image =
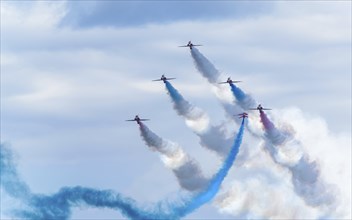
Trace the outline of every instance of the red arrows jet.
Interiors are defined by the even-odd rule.
[[[190,47],[188,48],[192,49],[192,47],[199,46],[204,46],[202,45],[196,45],[191,43],[193,42],[189,41],[187,45],[178,46],[181,47]]]
[[[241,82],[243,81],[233,81],[229,76],[226,82],[221,82],[217,84],[224,84],[228,83],[231,84]]]
[[[260,110],[258,111],[267,110],[273,110],[268,108],[263,108],[260,103],[257,107],[258,108],[251,108],[248,110]]]
[[[244,113],[238,114],[239,118],[248,118],[248,114],[246,112],[242,112]]]
[[[139,124],[142,122],[140,121],[147,121],[151,119],[142,119],[138,117],[140,116],[136,115],[134,119],[126,120],[127,121],[136,121],[138,125]]]
[[[175,78],[168,78],[163,75],[162,75],[160,79],[152,80],[153,81],[163,81],[165,84],[165,81],[170,80],[177,79]]]

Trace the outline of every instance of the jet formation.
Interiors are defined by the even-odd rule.
[[[220,84],[226,84],[228,83],[230,85],[234,83],[238,83],[243,81],[232,80],[231,77],[228,77],[226,81],[217,83]],[[136,115],[134,119],[130,119],[125,121],[135,121],[138,123],[136,124],[141,124],[141,121],[148,121],[151,119],[143,119],[138,117],[140,116]],[[264,110],[273,110],[269,108],[265,108],[260,104],[255,108],[250,108],[247,110],[257,110],[260,112],[262,112]],[[190,40],[187,45],[182,45],[178,47],[189,47],[191,51],[193,47],[200,46],[204,46],[199,44],[193,44]],[[162,81],[165,83],[166,81],[175,79],[177,78],[168,78],[163,74],[159,79],[151,80],[154,81]],[[244,112],[240,114],[235,115],[238,116],[240,118],[248,118],[248,113]]]

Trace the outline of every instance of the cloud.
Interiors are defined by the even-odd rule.
[[[260,2],[252,3],[239,1],[233,2],[224,1],[218,2],[207,2],[189,1],[185,2],[179,1],[159,2],[161,1],[136,2],[108,2],[91,2],[87,3],[75,2],[68,2],[68,12],[60,23],[65,26],[70,26],[76,28],[88,28],[98,26],[123,27],[134,26],[141,26],[147,24],[165,24],[172,23],[176,21],[188,21],[203,20],[207,21],[217,19],[244,17],[264,13],[271,9],[272,4],[264,4]]]

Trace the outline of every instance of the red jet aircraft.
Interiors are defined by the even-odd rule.
[[[142,119],[138,117],[140,116],[136,115],[134,119],[126,120],[127,121],[136,121],[138,125],[139,124],[142,122],[140,121],[147,121],[151,119]]]
[[[152,80],[153,81],[163,81],[165,84],[165,81],[170,80],[177,79],[175,78],[168,78],[163,75],[165,74],[163,74],[160,79]]]
[[[190,47],[188,48],[192,49],[192,47],[199,46],[204,46],[202,45],[196,45],[191,43],[193,42],[189,41],[187,45],[178,46],[181,47]]]

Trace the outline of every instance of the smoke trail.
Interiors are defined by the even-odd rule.
[[[155,213],[152,211],[146,211],[138,207],[135,201],[129,198],[123,196],[110,190],[100,190],[79,186],[74,187],[66,187],[62,188],[56,193],[50,196],[33,194],[29,204],[32,209],[26,210],[15,210],[14,213],[17,217],[36,220],[41,219],[45,220],[50,219],[69,219],[71,215],[71,208],[74,207],[85,206],[103,208],[108,208],[120,211],[125,216],[131,219],[149,219],[147,218],[160,219],[166,217],[159,213]]]
[[[208,180],[204,177],[201,170],[196,162],[192,159],[183,151],[181,147],[169,141],[164,140],[151,131],[147,126],[140,122],[140,126],[139,126],[142,138],[150,148],[157,151],[161,153],[163,162],[170,168],[171,168],[176,176],[178,181],[182,188],[191,191],[199,190],[205,186]]]
[[[316,162],[310,160],[308,154],[304,152],[301,142],[293,138],[293,134],[289,131],[277,129],[271,122],[263,112],[261,112],[260,118],[264,127],[266,140],[265,145],[265,149],[276,164],[288,169],[291,175],[291,181],[294,187],[294,193],[304,199],[305,203],[311,207],[315,207],[319,206],[320,210],[325,205],[332,212],[335,207],[334,200],[334,190],[332,186],[325,183],[322,179],[319,167]],[[197,69],[210,83],[216,87],[215,93],[220,101],[227,101],[221,97],[224,96],[224,92],[220,90],[218,85],[215,85],[220,74],[217,69],[194,47],[191,51],[192,58]],[[257,105],[254,99],[232,84],[231,89],[232,94],[235,99],[235,104],[238,104],[244,110]],[[231,104],[226,104],[222,103],[225,110],[230,115],[235,114],[235,110],[232,110],[238,106]],[[259,131],[256,127],[248,126],[249,130],[254,137],[258,137]]]
[[[275,145],[282,145],[289,137],[284,135],[283,133],[279,131],[269,119],[267,116],[264,111],[260,110],[260,118],[265,130],[265,134],[268,139]]]
[[[200,144],[204,147],[216,153],[222,157],[226,157],[230,149],[231,143],[233,141],[225,136],[225,129],[221,126],[214,126],[210,125],[208,115],[202,110],[192,105],[174,88],[170,82],[166,81],[165,86],[172,101],[174,106],[174,108],[179,115],[185,118],[186,124],[188,126],[199,136],[200,140]]]
[[[200,140],[200,145],[216,153],[216,154],[222,158],[226,158],[230,150],[230,148],[232,140],[229,138],[227,138],[225,134],[226,132],[225,128],[221,125],[217,125],[219,126],[210,126],[205,132],[201,134],[196,134],[199,136]]]
[[[288,169],[292,176],[291,178],[296,194],[303,198],[307,205],[314,206],[319,206],[324,205],[328,206],[332,209],[335,208],[335,198],[334,194],[336,193],[334,187],[325,183],[320,176],[320,169],[315,161],[310,161],[309,156],[302,151],[301,143],[293,138],[289,133],[278,130],[263,111],[260,111],[260,118],[265,130],[265,135],[267,139],[265,146],[265,148],[276,163]],[[293,153],[291,148],[295,148]]]
[[[103,191],[81,187],[75,187],[71,188],[67,187],[63,188],[57,193],[50,196],[35,194],[31,192],[27,184],[19,177],[14,160],[14,156],[12,150],[1,143],[0,148],[0,162],[1,166],[0,179],[1,188],[12,197],[19,200],[27,206],[22,208],[22,210],[16,209],[11,213],[17,217],[36,220],[41,219],[68,219],[71,214],[71,206],[81,205],[83,202],[84,204],[96,207],[108,207],[118,209],[127,217],[137,219],[137,218],[141,219],[151,217],[152,215],[141,212],[135,205],[133,200],[125,198],[120,195],[107,190]]]
[[[190,50],[193,61],[197,70],[201,73],[201,75],[207,79],[209,83],[211,83],[213,87],[213,91],[221,103],[222,106],[226,113],[232,117],[235,114],[245,111],[250,108],[257,105],[255,100],[249,95],[245,93],[240,89],[232,83],[230,84],[231,88],[231,92],[223,86],[218,85],[219,79],[221,74],[211,62],[196,48],[192,48],[192,50]],[[259,136],[255,131],[257,129],[250,126],[247,126],[249,132],[254,136]],[[233,119],[236,123],[240,123],[240,120]],[[220,153],[221,157],[225,154]]]
[[[289,168],[292,174],[292,181],[294,186],[295,192],[299,195],[304,198],[305,202],[309,205],[314,206],[326,205],[331,209],[335,209],[335,197],[336,191],[334,186],[326,184],[321,178],[320,171],[317,162],[314,161],[310,162],[308,156],[309,155],[304,155],[297,164]]]
[[[224,179],[227,175],[234,162],[239,150],[242,140],[244,129],[244,118],[243,118],[239,131],[234,141],[234,143],[228,156],[224,162],[222,167],[220,169],[214,176],[211,180],[207,188],[202,192],[201,192],[186,203],[186,205],[178,209],[181,214],[179,216],[184,216],[187,214],[192,212],[204,204],[212,200],[220,189],[220,186]]]
[[[224,92],[220,86],[219,88],[218,82],[221,74],[220,73],[216,68],[198,49],[194,48],[191,51],[191,55],[192,57],[197,70],[208,80],[208,82],[215,86],[220,94],[216,94],[218,98],[222,101],[225,99],[221,96],[225,96]],[[245,110],[255,105],[256,105],[256,103],[254,99],[249,95],[245,93],[235,85],[231,83],[230,82],[231,90],[233,95],[236,99],[237,100],[237,104],[239,104],[243,110]]]
[[[240,89],[235,85],[232,83],[230,83],[230,85],[232,93],[239,102],[245,101],[243,100],[246,98],[246,94]]]
[[[29,188],[18,176],[17,170],[15,168],[14,160],[14,156],[11,150],[1,144],[0,158],[1,178],[1,182],[10,196],[14,197],[18,197],[22,199],[28,198],[30,194],[30,192]]]
[[[166,81],[165,82],[165,86],[173,102],[174,106],[174,108],[179,115],[183,116],[186,120],[186,124],[190,127],[197,133],[201,133],[205,131],[205,130],[209,128],[209,118],[207,114],[202,110],[193,106],[189,102],[185,100],[181,94],[174,88],[170,82]]]
[[[71,208],[78,206],[86,206],[102,208],[108,208],[120,211],[125,216],[131,219],[178,219],[192,212],[204,204],[212,200],[219,190],[220,186],[232,165],[238,153],[242,141],[244,126],[243,121],[230,153],[220,170],[214,176],[204,190],[187,199],[182,199],[178,202],[168,203],[162,201],[157,204],[151,209],[140,208],[133,199],[124,196],[111,190],[99,190],[80,186],[72,187],[63,187],[56,193],[52,195],[41,195],[31,193],[28,186],[20,179],[17,173],[16,167],[12,160],[13,156],[11,150],[0,144],[0,155],[2,172],[1,173],[1,186],[12,196],[18,199],[22,199],[30,208],[18,210],[14,210],[12,214],[19,218],[34,219],[36,220],[41,219],[68,219],[71,215]],[[19,186],[15,190],[11,185]],[[20,193],[24,193],[25,199]],[[160,142],[159,138],[155,143]]]
[[[236,103],[240,105],[244,110],[248,109],[256,105],[256,103],[254,99],[249,95],[248,95],[245,93],[238,87],[232,83],[230,83],[231,91],[233,95],[236,99]]]
[[[193,47],[190,51],[196,67],[201,74],[211,83],[213,84],[217,83],[219,76],[220,78],[220,74],[219,72],[216,68],[204,55],[200,53],[198,49]]]
[[[232,102],[232,98],[228,99],[229,98],[226,92],[228,91],[224,89],[225,88],[219,86],[218,82],[220,77],[220,73],[216,68],[197,48],[192,48],[194,49],[190,50],[192,58],[196,68],[201,75],[208,80],[208,82],[214,86],[213,92],[214,92],[216,96],[221,102],[225,102],[230,103]],[[226,111],[229,108],[225,108]]]

